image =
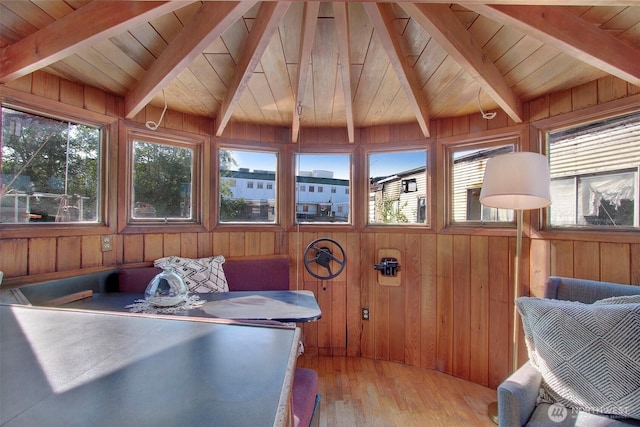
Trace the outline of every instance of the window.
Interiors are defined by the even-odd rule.
[[[104,221],[101,214],[103,207],[101,188],[103,139],[104,135],[102,127],[46,117],[2,106],[2,127],[0,181],[0,224],[27,224],[48,222],[67,223],[99,223]]]
[[[219,219],[221,223],[246,222],[253,223],[275,223],[277,217],[276,208],[276,189],[277,154],[272,152],[263,152],[221,149],[219,153],[220,169],[220,193],[219,198],[220,204]],[[229,183],[234,181],[238,183],[237,187],[231,187]]]
[[[300,189],[296,193],[296,220],[300,223],[348,223],[350,219],[350,200],[349,193],[351,156],[347,154],[297,154],[296,159],[296,180]],[[326,185],[345,190],[337,193],[325,194],[321,188]],[[304,192],[307,186],[308,191]]]
[[[514,221],[513,210],[492,208],[481,204],[479,200],[486,163],[491,157],[514,151],[517,142],[515,139],[495,141],[487,143],[472,144],[449,148],[449,153],[450,170],[449,174],[450,184],[450,194],[449,199],[451,215],[451,224],[473,223],[478,225],[482,223],[509,223]]]
[[[368,155],[369,175],[369,209],[368,220],[369,224],[428,224],[426,207],[427,187],[427,150],[413,151],[374,153]]]
[[[153,136],[135,135],[132,145],[130,201],[130,222],[196,222],[199,216],[197,210],[197,189],[196,173],[199,156],[197,147],[185,145],[177,141],[164,140],[159,142]]]
[[[639,177],[638,170],[640,163],[640,113],[635,113],[600,120],[555,131],[551,131],[546,134],[547,150],[550,164],[552,205],[548,208],[547,222],[550,227],[607,228],[639,228]]]

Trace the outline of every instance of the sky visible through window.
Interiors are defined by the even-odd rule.
[[[424,167],[426,162],[425,151],[410,151],[408,152],[388,152],[371,154],[369,160],[370,172],[370,176],[386,176],[420,167]],[[306,154],[301,157],[300,171],[325,170],[334,172],[334,178],[343,179],[349,179],[349,165],[348,161],[349,157],[342,154],[320,154],[316,155]],[[265,164],[265,159],[274,159],[271,157],[265,157],[264,153],[260,153],[244,151],[233,151],[234,157],[238,165],[230,168],[232,169],[239,167],[262,170],[269,170],[269,167],[273,167],[272,163]],[[272,156],[268,153],[266,156]]]

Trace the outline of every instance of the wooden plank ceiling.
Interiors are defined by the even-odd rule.
[[[137,2],[74,0],[1,0],[0,5],[0,83],[5,84],[39,69],[72,81],[83,83],[125,98],[125,116],[133,117],[149,103],[162,107],[165,99],[172,110],[216,118],[216,134],[222,136],[229,121],[248,122],[292,128],[292,141],[296,141],[302,127],[346,127],[351,142],[356,128],[386,124],[417,123],[427,137],[431,119],[501,109],[515,122],[524,121],[522,102],[610,75],[640,87],[640,2],[539,0],[534,7],[521,0],[494,0],[489,5],[476,0],[456,4],[434,1],[428,3],[199,1]]]

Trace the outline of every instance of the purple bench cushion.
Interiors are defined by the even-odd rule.
[[[281,258],[253,259],[244,259],[228,260],[222,265],[230,291],[289,290],[289,258]],[[153,277],[162,271],[160,268],[148,267],[122,268],[118,273],[118,292],[143,293]]]
[[[154,277],[162,271],[162,269],[153,267],[141,267],[139,268],[129,268],[121,269],[118,273],[118,286],[119,292],[136,293],[144,293],[147,286]]]
[[[271,259],[247,260],[228,260],[223,264],[223,268],[229,287],[229,291],[250,291],[273,290],[289,290],[289,262],[288,258],[275,258]]]
[[[309,427],[314,413],[317,393],[318,395],[318,375],[314,370],[307,368],[295,368],[292,392],[292,407],[295,427]]]

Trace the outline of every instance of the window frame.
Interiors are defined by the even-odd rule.
[[[578,126],[586,125],[593,122],[630,114],[636,112],[640,109],[640,97],[635,97],[631,99],[625,98],[545,119],[530,122],[532,138],[536,138],[537,143],[543,153],[548,156],[547,134]],[[629,236],[635,240],[640,233],[640,227],[606,227],[588,226],[584,227],[576,226],[549,226],[549,220],[550,212],[549,208],[544,208],[538,223],[541,236],[546,239],[560,236],[579,239],[587,237],[592,238],[598,238],[602,236],[615,236],[615,241],[623,241]],[[635,202],[640,205],[640,198]],[[638,175],[640,181],[640,169]]]
[[[440,157],[444,182],[442,187],[444,204],[441,210],[441,218],[438,227],[446,233],[465,233],[472,230],[491,230],[491,234],[504,235],[510,235],[516,227],[516,218],[515,213],[512,221],[494,221],[490,222],[476,221],[453,221],[453,197],[452,180],[453,162],[452,158],[453,152],[468,149],[480,149],[512,143],[515,151],[526,151],[529,147],[529,127],[526,123],[511,127],[469,134],[458,137],[443,138],[439,141],[443,148]],[[530,221],[532,211],[525,211],[526,221]]]
[[[101,132],[100,151],[100,169],[98,191],[98,212],[99,220],[95,223],[76,223],[72,222],[62,223],[40,223],[0,224],[0,229],[4,238],[31,237],[44,237],[66,235],[97,235],[113,233],[117,215],[116,202],[116,185],[111,185],[108,178],[117,173],[117,162],[112,160],[111,156],[115,151],[114,136],[118,134],[117,127],[118,119],[53,100],[40,98],[31,94],[20,92],[4,86],[0,96],[0,106],[35,115],[99,128]]]
[[[434,200],[436,196],[432,183],[432,177],[435,170],[435,150],[432,144],[428,143],[416,144],[399,144],[393,148],[387,147],[369,147],[365,148],[362,159],[364,180],[363,197],[364,203],[361,205],[366,207],[363,211],[361,216],[363,221],[364,228],[371,230],[390,230],[397,228],[404,230],[433,230],[435,222],[435,216],[432,209]],[[413,151],[425,151],[425,196],[426,200],[425,207],[425,223],[372,223],[369,221],[370,215],[370,206],[372,202],[370,195],[370,180],[371,176],[370,167],[370,155],[389,154],[405,152],[410,152]],[[417,203],[419,208],[420,202],[420,196]],[[421,217],[418,212],[417,217]]]
[[[281,230],[282,228],[282,185],[284,155],[280,145],[272,144],[252,144],[245,141],[225,140],[218,140],[213,153],[215,164],[215,176],[211,179],[216,181],[212,191],[212,195],[211,199],[214,206],[212,218],[216,228],[228,230],[230,231],[252,229]],[[274,203],[274,222],[268,222],[236,221],[224,222],[220,222],[220,193],[221,189],[220,184],[220,151],[242,151],[269,154],[273,154],[276,159],[275,182],[274,188],[269,189],[267,184],[263,190],[272,190],[275,192]]]
[[[298,146],[291,147],[288,157],[291,163],[290,167],[292,179],[289,188],[291,204],[289,215],[290,215],[289,226],[290,230],[301,228],[306,230],[330,228],[354,228],[356,219],[354,211],[354,197],[352,197],[353,192],[349,191],[355,185],[354,178],[354,164],[356,161],[356,155],[354,147],[334,146],[323,146],[322,149],[315,147]],[[349,196],[349,206],[348,221],[344,222],[337,222],[323,221],[313,222],[298,221],[297,214],[298,210],[297,191],[310,193],[310,187],[322,185],[316,184],[311,185],[297,182],[298,171],[297,156],[301,155],[322,156],[347,156],[349,159],[349,185],[345,190],[345,194]],[[303,212],[309,212],[309,203],[303,202],[299,202]],[[314,189],[313,193],[317,194]]]
[[[210,229],[210,214],[211,208],[207,189],[205,185],[210,168],[210,151],[207,136],[160,128],[151,130],[138,123],[123,120],[120,127],[119,174],[119,182],[124,184],[118,187],[118,231],[124,234],[129,233],[152,232],[167,232],[167,227],[179,232],[202,231]],[[174,220],[166,221],[159,218],[150,220],[146,219],[133,219],[131,210],[132,200],[133,145],[136,140],[144,142],[161,144],[193,149],[192,192],[193,219],[189,220]]]

